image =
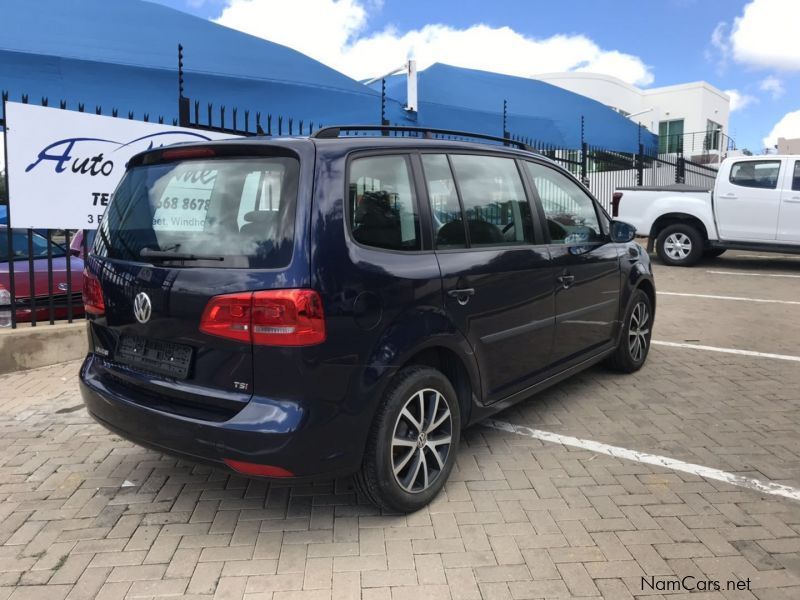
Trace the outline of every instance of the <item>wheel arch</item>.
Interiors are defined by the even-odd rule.
[[[477,400],[476,391],[480,391],[479,382],[475,381],[462,357],[451,348],[441,345],[435,345],[420,350],[408,358],[400,369],[415,365],[431,367],[441,372],[450,382],[456,392],[462,419],[462,427],[470,422],[473,405]]]
[[[662,215],[652,224],[649,239],[655,241],[663,230],[671,225],[680,224],[685,224],[690,225],[698,230],[698,232],[702,235],[704,244],[707,244],[709,240],[709,231],[703,220],[696,216],[688,213],[677,212],[673,212]]]

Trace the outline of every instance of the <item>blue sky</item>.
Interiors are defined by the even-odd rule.
[[[597,71],[607,71],[642,87],[659,86],[703,80],[736,96],[728,132],[740,146],[760,152],[765,138],[783,118],[777,134],[800,137],[800,51],[795,47],[800,18],[800,0],[729,0],[663,0],[659,2],[586,0],[554,1],[495,0],[491,1],[443,0],[153,0],[165,5],[208,19],[214,19],[268,39],[294,47],[353,76],[377,75],[403,61],[409,40],[416,40],[416,59],[446,62],[460,42],[464,44],[462,53],[478,67],[495,65],[513,74],[528,67],[508,59],[509,51],[492,57],[493,49],[516,48],[535,54],[530,73],[581,68]]]

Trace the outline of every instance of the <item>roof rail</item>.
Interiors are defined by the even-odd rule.
[[[334,139],[339,137],[341,132],[354,131],[373,131],[387,134],[391,132],[406,133],[422,133],[426,139],[438,139],[434,136],[450,136],[497,142],[531,152],[535,152],[534,148],[520,141],[507,138],[478,133],[434,128],[410,126],[357,125],[341,125],[339,126],[330,126],[322,128],[310,135],[311,138],[320,139]]]

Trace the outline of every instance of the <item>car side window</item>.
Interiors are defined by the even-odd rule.
[[[526,168],[540,198],[545,215],[547,225],[552,243],[572,245],[599,242],[604,240],[603,231],[598,220],[597,212],[594,202],[578,184],[565,175],[551,168],[532,162],[525,162]]]
[[[352,234],[356,242],[383,249],[412,251],[421,249],[419,215],[407,155],[381,155],[354,159],[350,165],[349,188],[349,217]]]
[[[773,160],[755,161],[749,160],[734,163],[731,168],[729,179],[730,183],[738,186],[745,187],[765,189],[776,189],[780,167],[780,160]]]
[[[458,248],[466,248],[465,226],[455,183],[447,156],[443,154],[423,154],[421,158],[425,175],[428,198],[431,206],[431,210],[435,247],[439,249]]]
[[[800,191],[800,161],[795,161],[794,166],[792,184],[792,191]]]
[[[534,242],[532,215],[519,172],[513,159],[494,156],[470,155],[452,155],[451,158],[468,228],[470,247],[480,247],[523,244],[530,244]]]

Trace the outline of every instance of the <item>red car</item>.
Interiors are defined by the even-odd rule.
[[[32,295],[35,302],[36,322],[49,320],[48,253],[48,238],[31,231],[33,252],[31,261],[28,254],[28,230],[11,229],[16,303],[16,317],[18,322],[30,322],[33,311]],[[52,295],[55,319],[68,319],[68,292],[72,293],[72,317],[83,317],[84,311],[81,296],[83,281],[83,260],[74,256],[68,256],[65,247],[50,241],[52,256]],[[0,225],[0,326],[6,324],[11,293],[3,293],[10,291],[8,244],[8,229]],[[67,260],[70,261],[71,277],[71,290],[67,283]],[[29,269],[32,264],[34,279],[33,291],[31,287]]]

